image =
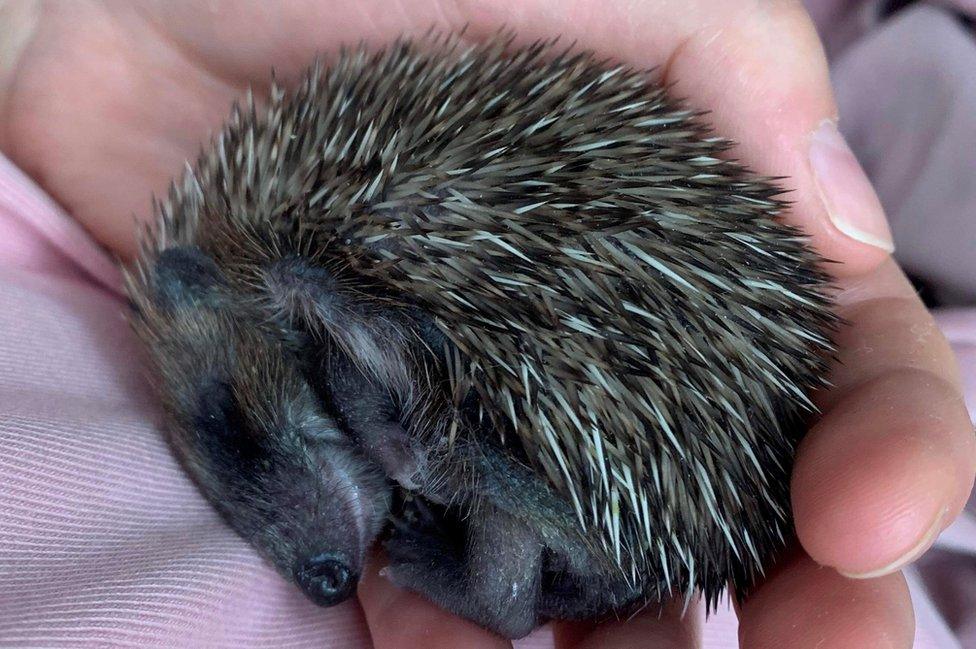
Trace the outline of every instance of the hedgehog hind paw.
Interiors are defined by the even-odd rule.
[[[441,607],[506,637],[519,639],[531,632],[540,621],[536,611],[539,594],[541,559],[537,540],[525,529],[487,507],[469,515],[462,523],[440,515],[435,506],[418,509],[419,518],[402,517],[395,523],[383,545],[390,562],[384,573],[397,585],[419,593]]]

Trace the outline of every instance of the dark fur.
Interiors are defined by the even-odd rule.
[[[137,327],[152,353],[174,450],[229,523],[318,602],[331,605],[351,594],[369,546],[384,527],[391,579],[466,617],[510,637],[522,636],[547,618],[587,618],[625,611],[699,588],[712,604],[730,580],[740,592],[752,583],[789,534],[788,474],[793,450],[811,406],[806,393],[823,384],[833,326],[824,274],[799,233],[781,224],[774,185],[717,156],[728,147],[641,74],[540,45],[506,54],[506,41],[473,48],[433,41],[401,43],[380,54],[348,53],[327,71],[316,67],[293,97],[274,89],[266,114],[251,106],[236,112],[223,134],[158,209],[159,218],[131,280]]]

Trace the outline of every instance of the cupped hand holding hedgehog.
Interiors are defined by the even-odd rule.
[[[138,257],[131,282],[135,326],[148,345],[175,452],[227,521],[315,601],[331,606],[358,592],[376,647],[503,646],[507,643],[462,618],[512,638],[548,620],[588,620],[557,626],[560,646],[695,646],[695,633],[680,610],[696,591],[711,605],[729,583],[737,596],[742,646],[911,646],[912,610],[899,569],[918,556],[959,511],[972,484],[975,452],[950,353],[894,262],[881,208],[838,134],[822,53],[803,10],[795,3],[630,3],[536,2],[420,3],[391,14],[387,3],[217,3],[206,13],[197,4],[49,7],[37,37],[86,53],[70,63],[29,50],[5,111],[4,146],[105,243],[125,257]],[[256,90],[161,203],[139,254],[126,219],[221,122],[223,109],[248,84]],[[107,76],[84,31],[65,31],[75,11],[116,36],[124,64]],[[380,536],[390,564],[381,576],[367,553]],[[462,37],[423,35],[432,23],[448,34],[466,24]],[[77,120],[55,119],[69,97]],[[339,53],[337,47],[361,36],[368,44]],[[266,90],[272,65],[284,89]],[[777,187],[794,189],[787,206]],[[325,62],[305,72],[320,50]]]

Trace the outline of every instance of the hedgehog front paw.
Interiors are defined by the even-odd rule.
[[[418,564],[441,568],[449,564],[455,569],[460,564],[464,540],[463,531],[456,523],[448,518],[445,509],[413,494],[400,492],[394,505],[389,527],[383,539],[384,550],[393,566]]]
[[[430,520],[424,518],[398,516],[392,520],[391,528],[382,544],[389,563],[382,573],[388,579],[402,588],[419,593],[441,606],[461,616],[472,618],[477,616],[468,606],[472,601],[467,590],[466,573],[461,550],[443,527]],[[486,626],[491,626],[491,621],[477,619]]]

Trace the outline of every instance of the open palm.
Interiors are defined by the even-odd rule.
[[[696,107],[712,109],[711,120],[720,133],[742,142],[735,154],[759,172],[789,176],[795,204],[789,218],[809,233],[822,254],[834,260],[842,314],[851,324],[839,335],[840,363],[831,375],[835,388],[818,396],[824,414],[801,446],[793,479],[793,498],[799,542],[739,611],[743,646],[910,647],[914,624],[907,589],[898,569],[918,556],[959,512],[973,483],[974,442],[950,351],[903,275],[888,255],[887,231],[876,200],[830,125],[835,110],[819,42],[799,2],[730,3],[723,0],[633,3],[622,0],[511,0],[481,3],[461,0],[293,0],[271,3],[260,0],[83,0],[48,3],[12,0],[0,5],[7,13],[13,64],[0,68],[0,147],[39,182],[107,247],[125,258],[134,252],[133,215],[146,216],[151,192],[159,193],[227,116],[230,104],[249,88],[266,88],[272,67],[285,83],[299,76],[312,56],[363,40],[378,44],[405,33],[465,26],[473,39],[506,25],[526,40],[557,35],[636,66],[654,68]],[[360,598],[376,647],[501,647],[509,644],[394,587],[372,571],[363,579]],[[695,633],[675,612],[602,627],[566,625],[556,631],[561,647],[695,646]]]

